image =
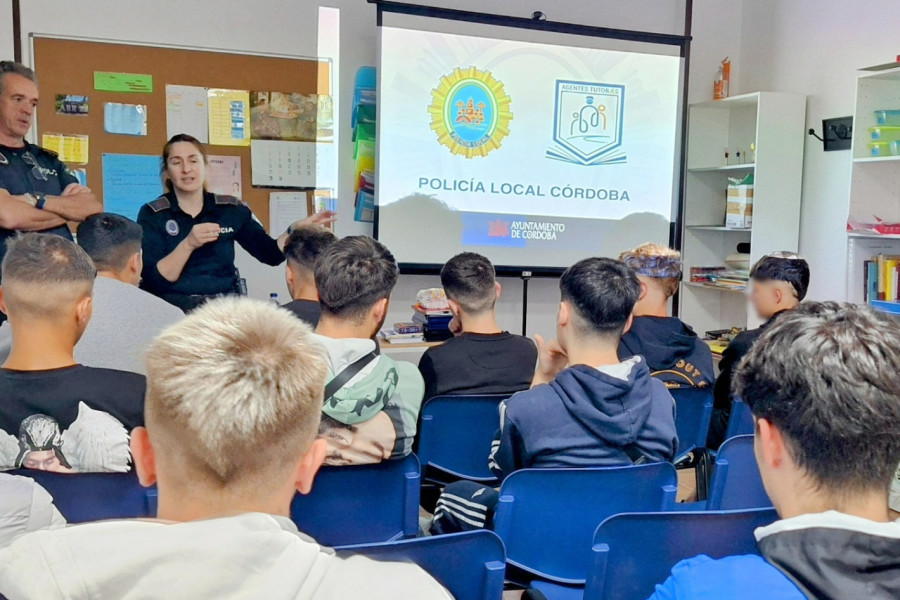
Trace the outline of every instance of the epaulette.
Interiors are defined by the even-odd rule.
[[[223,195],[215,194],[215,203],[218,205],[232,205],[241,206],[241,201],[237,197],[228,195]]]
[[[59,157],[59,155],[56,151],[33,144],[28,144],[29,149],[33,154],[37,155],[43,153],[55,159]]]
[[[152,201],[148,205],[155,214],[163,210],[165,210],[171,207],[171,202],[167,197],[163,195]]]

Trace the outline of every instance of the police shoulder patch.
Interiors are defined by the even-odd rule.
[[[227,195],[223,195],[215,194],[215,203],[218,205],[234,205],[238,206],[241,205],[241,201],[237,198],[233,196]]]
[[[29,144],[31,150],[36,155],[41,153],[45,154],[54,159],[56,159],[60,156],[57,152],[50,149],[35,145]]]
[[[171,203],[168,198],[164,196],[161,196],[156,199],[148,204],[148,205],[155,214],[163,210],[167,209],[171,207]]]

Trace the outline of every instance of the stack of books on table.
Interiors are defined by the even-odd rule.
[[[439,310],[427,309],[419,304],[413,305],[414,312],[412,322],[422,325],[424,329],[424,340],[429,342],[434,341],[442,341],[452,337],[449,327],[452,317],[452,313],[448,310]]]
[[[389,330],[382,330],[379,334],[382,339],[391,344],[412,344],[424,342],[424,327],[418,324],[410,322],[394,323],[394,328]]]

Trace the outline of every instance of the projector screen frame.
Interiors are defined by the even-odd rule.
[[[685,0],[684,31],[682,35],[612,28],[505,15],[421,5],[391,0],[366,0],[377,7],[376,25],[380,28],[383,24],[383,16],[385,12],[524,29],[678,47],[683,64],[681,75],[682,98],[681,96],[679,155],[677,194],[674,209],[674,221],[670,223],[669,246],[680,251],[682,244],[682,230],[685,196],[688,103],[692,17],[693,0]],[[497,275],[527,279],[538,277],[557,278],[565,271],[565,267],[543,267],[502,265],[496,267]],[[402,274],[417,275],[438,275],[443,265],[432,263],[411,263],[399,262],[398,266]],[[378,240],[379,206],[375,203],[373,219],[373,236]],[[678,294],[673,299],[675,315],[678,309]]]

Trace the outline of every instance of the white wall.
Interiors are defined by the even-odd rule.
[[[315,56],[317,13],[319,4],[341,8],[341,70],[339,86],[343,101],[338,113],[342,123],[348,123],[353,80],[357,67],[376,64],[375,7],[362,0],[258,0],[251,6],[240,0],[219,0],[132,2],[113,0],[83,0],[76,2],[30,0],[22,3],[23,56],[29,61],[28,33],[39,33],[211,48]],[[543,10],[551,20],[599,26],[648,30],[666,33],[681,33],[684,0],[634,0],[624,3],[619,0],[557,0],[551,3],[544,0],[419,0],[422,4],[529,17],[534,10]],[[735,61],[735,77],[739,68],[741,0],[695,0],[693,59],[691,78],[691,101],[711,98],[712,81],[719,61],[729,54]],[[349,132],[345,129],[341,136],[339,221],[336,230],[339,235],[369,233],[371,227],[353,222],[351,190],[353,176]],[[553,331],[558,294],[556,280],[537,279],[530,283],[529,304],[529,333]],[[238,263],[250,281],[252,295],[266,298],[272,290],[286,295],[281,270],[262,267],[244,256]],[[439,285],[437,277],[403,276],[395,291],[390,320],[407,320],[416,290]],[[521,322],[521,281],[504,278],[504,299],[497,308],[502,326],[518,333]],[[0,54],[12,56],[12,39],[3,29],[9,21],[11,0],[0,0]]]
[[[856,69],[893,61],[900,52],[897,42],[897,29],[900,22],[900,3],[896,0],[867,0],[863,2],[848,2],[840,0],[743,0],[741,51],[742,68],[739,91],[766,90],[807,94],[807,128],[815,128],[821,136],[822,118],[850,116],[854,111]],[[848,214],[851,161],[850,151],[823,152],[821,142],[808,136],[805,150],[801,217],[800,252],[810,261],[812,274],[809,297],[813,299],[845,299],[846,259],[845,227]]]

